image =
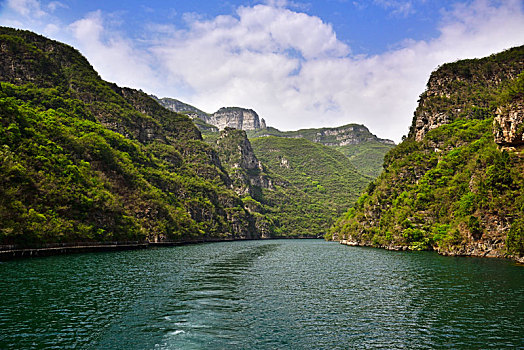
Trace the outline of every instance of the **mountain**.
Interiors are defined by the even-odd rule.
[[[407,138],[387,154],[384,161],[384,172],[370,185],[354,206],[330,229],[333,235],[352,244],[378,246],[393,249],[434,249],[443,254],[485,256],[511,256],[522,259],[524,252],[524,72],[524,45],[481,59],[464,60],[443,65],[431,74],[426,91],[422,94]]]
[[[331,148],[302,139],[279,139],[271,149],[279,151],[270,155],[252,147],[245,131],[226,127],[219,132],[207,131],[215,137],[203,142],[201,133],[187,114],[201,112],[193,107],[171,100],[173,108],[185,109],[183,115],[160,106],[157,99],[139,91],[103,81],[86,59],[74,48],[30,32],[0,27],[0,193],[0,246],[35,247],[57,244],[85,242],[130,241],[177,242],[280,237],[319,237],[326,232],[336,216],[352,203],[370,179],[357,173],[347,157]],[[242,116],[242,125],[264,126],[254,111],[236,108],[224,108],[215,115]],[[287,172],[272,171],[274,158],[277,153],[288,159]],[[267,141],[261,138],[256,145],[262,145]]]
[[[203,120],[207,119],[210,115],[191,105],[185,103],[179,100],[171,98],[159,98],[154,95],[149,95],[154,99],[160,104],[164,107],[171,111],[183,114],[192,115],[193,117],[197,117]]]
[[[271,177],[274,190],[270,191],[263,190],[260,197],[259,201],[266,204],[271,208],[266,214],[268,218],[277,224],[275,231],[277,235],[286,232],[292,232],[297,235],[302,236],[306,235],[321,236],[327,231],[337,216],[341,215],[349,203],[354,203],[364,188],[373,179],[359,173],[348,158],[333,148],[301,138],[287,138],[270,136],[250,139],[255,154],[264,166],[265,172]]]
[[[394,141],[379,138],[370,132],[368,128],[363,125],[355,124],[350,124],[338,127],[301,129],[296,131],[281,131],[272,127],[267,127],[264,118],[260,119],[258,115],[254,110],[237,107],[224,107],[212,114],[208,114],[190,105],[173,98],[165,98],[159,99],[152,95],[164,107],[173,111],[185,114],[191,117],[208,142],[214,144],[218,136],[218,131],[227,128],[233,128],[246,131],[248,138],[271,136],[290,138],[304,138],[336,149],[348,157],[363,175],[376,177],[381,173],[384,155],[395,145]]]
[[[198,128],[203,132],[208,132],[215,133],[226,128],[234,128],[240,130],[257,130],[267,128],[264,119],[260,119],[257,113],[250,109],[235,107],[223,107],[213,114],[206,113],[190,105],[173,98],[164,98],[160,99],[152,95],[162,106],[172,111],[185,114],[191,117],[195,122]]]
[[[203,142],[199,131],[187,116],[169,111],[143,92],[118,86],[102,80],[86,59],[74,48],[30,32],[0,27],[0,205],[0,245],[36,246],[52,243],[122,241],[182,241],[245,238],[259,238],[261,233],[256,226],[256,219],[247,209],[239,195],[233,191],[233,182],[221,163],[216,149]]]
[[[327,146],[338,147],[349,145],[354,145],[369,142],[378,142],[389,145],[394,145],[393,141],[385,139],[381,139],[372,134],[366,126],[357,124],[349,124],[338,127],[334,127],[301,129],[296,131],[280,131],[274,128],[268,128],[261,130],[250,132],[248,132],[248,136],[252,138],[257,137],[270,136],[274,136],[292,138],[304,138],[316,143],[320,143]]]
[[[220,159],[233,181],[233,188],[241,196],[245,206],[256,219],[256,226],[262,233],[262,237],[320,237],[325,234],[337,216],[342,214],[346,207],[354,202],[362,190],[371,179],[358,173],[347,157],[332,148],[303,139],[296,139],[267,137],[248,140],[245,131],[226,127],[215,141]]]
[[[201,132],[218,132],[218,128],[215,126],[207,123],[206,120],[208,120],[210,116],[209,114],[191,105],[185,103],[176,99],[170,98],[159,98],[154,95],[148,95],[152,98],[165,108],[174,112],[186,115],[192,119],[194,123]]]
[[[348,157],[353,165],[363,174],[368,176],[377,177],[382,170],[383,159],[385,154],[396,144],[393,141],[379,138],[370,132],[368,128],[363,125],[355,124],[349,124],[344,126],[329,128],[318,128],[302,129],[295,131],[281,131],[277,129],[269,127],[261,130],[248,131],[248,136],[252,138],[266,136],[273,136],[289,138],[304,138],[313,142],[319,143],[336,149]]]
[[[241,130],[257,130],[266,128],[265,120],[260,118],[254,110],[237,107],[224,107],[212,114],[206,122],[216,126],[221,130],[227,127],[229,127]]]

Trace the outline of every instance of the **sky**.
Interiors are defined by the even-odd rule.
[[[82,53],[105,80],[144,91],[160,97],[176,98],[211,113],[225,106],[236,106],[254,109],[268,124],[281,130],[294,130],[313,127],[332,127],[352,123],[364,124],[377,136],[399,142],[408,132],[419,95],[424,91],[429,76],[439,65],[461,59],[483,57],[524,43],[524,0],[473,0],[469,1],[423,0],[231,0],[227,1],[147,0],[114,1],[46,0],[0,0],[0,25],[30,30],[73,46]]]

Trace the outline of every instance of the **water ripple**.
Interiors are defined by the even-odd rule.
[[[502,260],[449,258],[430,253],[396,252],[344,246],[312,240],[231,242],[127,252],[75,255],[0,263],[0,349],[66,348],[109,349],[379,349],[434,349],[461,348],[506,349],[524,348],[524,269]]]

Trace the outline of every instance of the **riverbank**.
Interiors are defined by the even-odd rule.
[[[9,260],[58,255],[97,252],[106,252],[145,249],[157,247],[180,246],[193,244],[210,243],[253,240],[254,239],[230,238],[224,239],[201,239],[177,241],[153,242],[89,242],[75,243],[53,244],[44,247],[22,248],[17,248],[14,246],[0,246],[0,261],[7,261]],[[320,238],[308,237],[286,237],[262,238],[256,240],[279,239],[318,239]]]
[[[483,246],[484,249],[476,249],[477,247],[466,249],[466,247],[462,247],[462,249],[456,249],[452,251],[435,250],[439,254],[445,256],[477,257],[507,259],[512,260],[520,264],[524,265],[524,257],[521,257],[503,254],[500,249],[485,249],[490,247]],[[348,240],[339,240],[340,244],[351,246],[367,247],[378,248],[395,251],[406,251],[413,250],[411,247],[403,245],[396,245],[380,246],[374,245],[369,242],[360,242]]]
[[[152,247],[171,246],[177,246],[209,242],[216,242],[219,240],[193,240],[189,241],[152,242],[108,242],[98,243],[94,242],[63,244],[56,244],[52,246],[45,247],[16,249],[0,249],[0,261],[4,261],[22,258],[41,257],[57,255],[82,253],[118,251],[132,250],[147,249]]]

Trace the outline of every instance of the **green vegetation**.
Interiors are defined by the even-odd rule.
[[[334,218],[341,214],[350,203],[354,202],[365,186],[372,179],[358,173],[347,157],[332,148],[300,138],[262,137],[250,140],[256,155],[262,162],[266,168],[267,175],[271,177],[274,189],[263,189],[260,197],[256,198],[266,206],[265,214],[275,226],[275,236],[292,235],[302,236],[307,235],[320,236],[324,234],[332,223]]]
[[[367,141],[362,143],[333,147],[349,158],[351,162],[360,173],[375,178],[379,176],[383,169],[384,157],[395,145],[386,143],[374,141]]]
[[[334,148],[349,158],[351,162],[358,170],[361,174],[376,177],[382,172],[383,156],[395,145],[392,141],[380,139],[373,135],[369,131],[365,126],[357,124],[350,124],[334,128],[320,128],[302,129],[295,131],[283,131],[270,127],[258,130],[252,130],[247,132],[248,137],[253,138],[264,136],[271,136],[291,138],[302,138]]]
[[[448,114],[450,122],[428,132],[420,143],[414,140],[415,120],[409,137],[387,154],[384,161],[385,171],[370,185],[354,206],[341,217],[331,229],[331,235],[377,246],[408,246],[412,249],[437,249],[443,252],[457,252],[463,254],[469,249],[474,249],[478,242],[488,246],[487,251],[505,245],[505,254],[524,255],[524,233],[523,229],[524,205],[524,159],[518,149],[502,150],[493,140],[493,119],[498,107],[511,103],[522,103],[524,73],[517,78],[515,74],[506,72],[522,71],[524,59],[524,46],[498,55],[479,60],[468,60],[442,66],[438,71],[434,72],[430,81],[439,81],[438,90],[433,90],[433,85],[428,85],[428,91],[423,94],[414,119],[428,112]],[[438,97],[436,93],[446,93],[448,97]]]
[[[73,48],[26,31],[0,28],[2,59],[0,63],[0,176],[0,244],[16,244],[22,246],[36,246],[47,243],[90,241],[135,240],[184,240],[258,237],[253,225],[255,219],[245,208],[242,201],[228,186],[231,181],[218,160],[214,149],[202,141],[200,133],[188,117],[168,111],[142,92],[117,86],[103,81],[84,58]]]

